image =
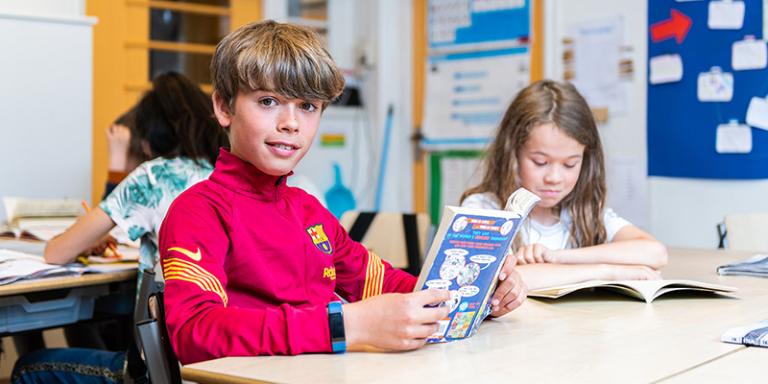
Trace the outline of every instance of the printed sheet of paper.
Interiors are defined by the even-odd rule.
[[[768,130],[768,100],[757,97],[753,97],[750,102],[747,110],[746,123],[753,127]]]
[[[740,0],[726,0],[718,1],[709,1],[708,12],[708,27],[711,29],[724,29],[737,30],[742,29],[745,11],[745,3]]]
[[[480,144],[485,145],[492,136],[507,106],[518,92],[529,83],[529,53],[524,53],[484,56],[480,54],[474,56],[458,58],[435,58],[428,63],[426,79],[425,111],[423,131],[425,136],[438,142],[442,139],[458,139],[483,140]]]
[[[706,102],[727,102],[732,100],[734,89],[734,81],[732,73],[722,72],[719,67],[714,67],[711,71],[699,73],[697,84],[697,96],[699,101]]]
[[[732,46],[732,68],[735,70],[741,70],[762,69],[768,67],[768,49],[765,40],[756,40],[753,38],[748,38],[744,40],[734,42]]]
[[[681,56],[677,54],[671,54],[652,57],[650,60],[650,68],[649,83],[655,85],[680,81],[683,76],[683,65]]]
[[[726,124],[722,124],[718,126],[716,136],[716,149],[717,153],[725,154],[728,153],[749,153],[752,149],[752,133],[751,128],[747,125],[735,123],[730,123]]]
[[[624,113],[627,109],[627,94],[625,86],[621,83],[620,64],[622,57],[621,48],[622,44],[624,23],[622,17],[614,17],[575,25],[571,28],[570,35],[573,40],[573,64],[574,76],[572,82],[584,97],[592,108],[608,108],[610,116]]]
[[[480,157],[476,158],[443,158],[441,166],[441,178],[442,182],[441,189],[441,205],[460,205],[459,200],[464,191],[480,182],[482,177],[482,171],[479,169],[480,165]]]

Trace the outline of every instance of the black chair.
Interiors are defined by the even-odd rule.
[[[150,269],[145,269],[138,293],[134,316],[136,324],[136,342],[151,383],[156,384],[174,384],[182,382],[180,372],[179,363],[171,346],[165,323],[163,296],[164,284],[155,280],[155,272]]]
[[[429,216],[424,213],[372,212],[349,211],[344,213],[340,221],[347,231],[352,240],[359,242],[395,267],[405,270],[414,275],[418,276],[426,253],[431,230]]]

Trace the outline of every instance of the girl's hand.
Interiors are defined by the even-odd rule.
[[[527,296],[528,289],[518,272],[514,268],[516,260],[514,257],[507,257],[499,275],[499,283],[491,299],[491,316],[498,317],[505,315],[521,305]]]
[[[389,350],[410,350],[419,348],[425,344],[426,338],[438,330],[438,321],[446,317],[451,309],[446,306],[434,307],[424,307],[428,305],[437,305],[450,299],[450,295],[448,290],[430,289],[406,294],[383,294],[343,306],[345,333],[348,347],[366,345]]]
[[[607,264],[603,266],[608,269],[607,277],[611,280],[654,280],[662,278],[660,272],[644,265],[613,265]]]
[[[555,252],[540,244],[532,244],[521,246],[516,253],[515,256],[519,265],[542,263],[554,263],[553,256]]]
[[[117,240],[109,234],[106,234],[84,252],[87,255],[102,255],[106,252],[108,247],[112,244],[117,245]]]
[[[123,125],[113,124],[106,130],[109,152],[109,170],[113,171],[124,172],[126,169],[131,133],[129,128]]]

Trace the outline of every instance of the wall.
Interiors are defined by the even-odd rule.
[[[357,200],[358,209],[371,210],[374,204],[387,108],[391,103],[394,113],[381,206],[382,211],[410,211],[413,205],[412,176],[413,148],[410,141],[411,129],[411,12],[411,3],[402,1],[353,0],[331,0],[329,7],[329,50],[342,69],[355,72],[360,77],[364,108],[346,108],[330,107],[324,114],[317,137],[312,149],[296,169],[296,173],[309,178],[322,194],[333,185],[332,162],[341,163],[344,182],[353,192]],[[264,5],[264,17],[285,20],[285,0],[265,0]],[[324,133],[345,133],[347,142],[344,147],[322,147],[319,138]]]
[[[621,15],[624,21],[624,43],[633,47],[634,79],[627,87],[628,97],[628,112],[621,116],[611,117],[608,123],[600,128],[609,164],[609,203],[629,219],[647,229],[667,245],[691,247],[712,248],[717,246],[717,236],[715,226],[727,213],[768,211],[768,201],[765,197],[768,190],[768,181],[731,181],[652,177],[645,176],[630,189],[625,182],[631,178],[632,165],[639,167],[643,174],[647,176],[646,116],[647,52],[647,1],[619,0],[608,2],[600,0],[546,0],[545,76],[558,79],[562,78],[562,38],[568,34],[568,27],[574,23]],[[610,192],[617,190],[624,196],[611,196]],[[628,196],[633,198],[634,204],[625,203]],[[618,200],[620,207],[611,202]]]
[[[0,169],[0,196],[55,197],[90,198],[91,138],[91,30],[94,19],[83,17],[81,1],[0,1],[0,44],[3,48],[3,58],[14,58],[0,61],[0,132],[0,158],[4,165]],[[4,209],[0,206],[0,222],[5,216]]]

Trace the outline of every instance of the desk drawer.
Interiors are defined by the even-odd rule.
[[[90,287],[83,287],[24,295],[0,298],[0,333],[9,333],[35,329],[41,329],[68,324],[92,317],[95,299],[108,293],[108,288],[104,286],[94,286]]]

